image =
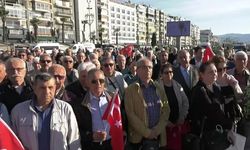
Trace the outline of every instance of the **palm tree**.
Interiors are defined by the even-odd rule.
[[[31,25],[33,26],[34,32],[35,42],[37,42],[38,26],[41,22],[39,19],[34,17],[34,18],[30,20]]]
[[[65,26],[65,22],[67,21],[67,18],[62,18],[60,19],[62,22],[62,43],[66,42],[65,41],[65,37],[64,32],[65,28],[64,30]]]
[[[102,47],[103,37],[103,33],[105,30],[105,28],[99,27],[99,39]]]
[[[5,36],[6,38],[5,32],[6,26],[5,28],[6,16],[7,16],[9,12],[5,10],[5,8],[6,7],[2,6],[0,8],[0,16],[2,20],[2,25],[3,23],[2,30],[3,30],[2,41],[5,42]]]

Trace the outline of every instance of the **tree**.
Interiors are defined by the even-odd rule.
[[[37,42],[38,28],[38,26],[41,22],[39,19],[34,17],[34,18],[30,20],[31,25],[33,26],[34,32],[35,42]]]
[[[3,26],[2,27],[3,33],[2,37],[2,41],[5,42],[5,41],[6,33],[5,35],[6,26],[5,28],[6,16],[7,16],[9,12],[5,10],[5,8],[6,7],[2,6],[0,8],[0,15],[2,22]]]
[[[156,46],[157,42],[156,41],[156,34],[155,31],[152,35],[151,41],[151,45],[152,47]]]
[[[67,18],[62,18],[60,19],[62,22],[62,43],[66,42],[65,41],[65,37],[64,33],[65,29],[65,23],[67,20]]]
[[[106,30],[104,28],[100,27],[99,28],[99,38],[101,46],[102,46],[103,40],[103,32]]]

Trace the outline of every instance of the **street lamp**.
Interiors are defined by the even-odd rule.
[[[83,24],[82,37],[83,38],[82,41],[85,42],[86,41],[85,36],[85,25],[89,22],[87,20],[83,20],[82,23]]]
[[[90,6],[91,2],[91,0],[87,0],[88,6],[87,8],[88,12],[85,16],[85,21],[86,19],[89,26],[89,41],[91,41],[91,24],[93,23],[94,19],[94,14],[92,13],[91,12],[92,7]]]
[[[116,38],[116,43],[118,49],[118,37],[120,30],[120,28],[115,28],[114,31]]]

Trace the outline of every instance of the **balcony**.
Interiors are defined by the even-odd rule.
[[[71,17],[72,16],[72,12],[68,11],[56,11],[55,15],[65,17]]]
[[[57,7],[66,8],[67,9],[71,9],[72,5],[71,7],[70,2],[58,1],[56,1],[54,5]]]

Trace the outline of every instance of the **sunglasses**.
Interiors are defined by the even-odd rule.
[[[102,84],[106,81],[103,79],[98,79],[96,80],[92,80],[91,83],[93,84],[97,84],[98,83]]]
[[[219,72],[223,71],[227,69],[228,68],[224,67],[222,68],[217,68],[217,72]]]
[[[54,75],[54,78],[57,79],[58,77],[59,80],[63,80],[65,77],[66,76],[58,75]]]
[[[72,63],[74,61],[68,60],[70,61],[65,60],[67,61],[64,61],[64,63]]]
[[[103,66],[107,68],[108,67],[113,67],[115,65],[112,63],[108,64],[104,64]]]
[[[174,72],[172,71],[166,71],[162,73],[166,74],[172,74]]]
[[[48,63],[51,63],[53,61],[49,60],[40,60],[41,63],[46,63],[44,62]]]

